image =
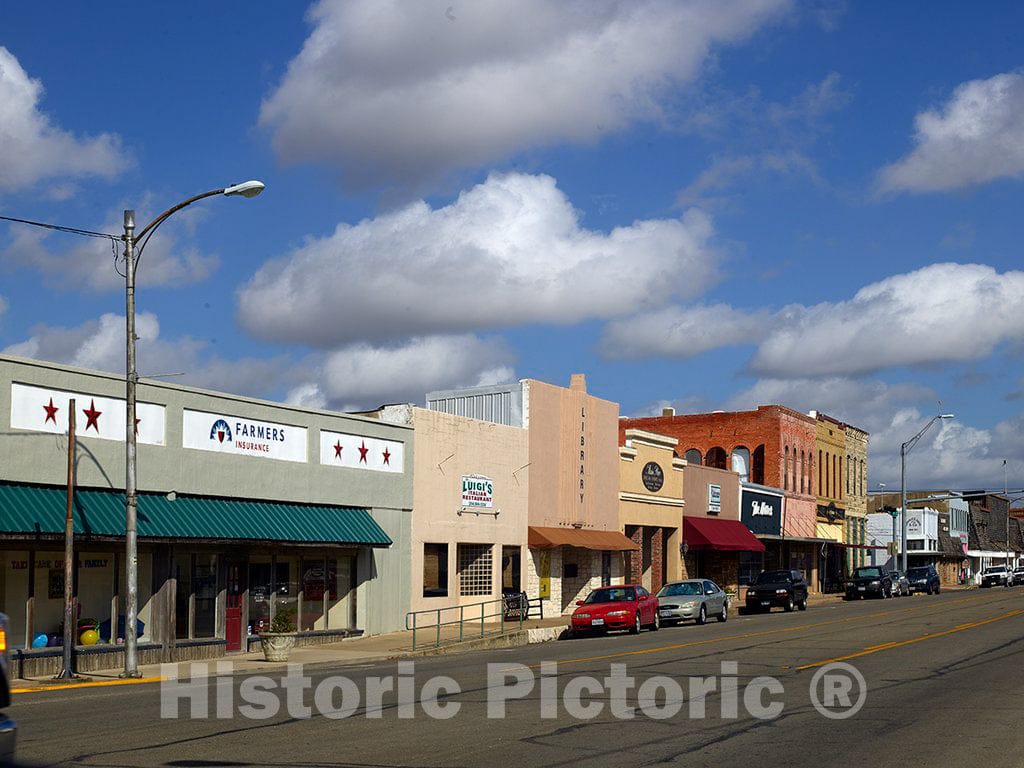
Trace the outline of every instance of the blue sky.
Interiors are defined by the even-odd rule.
[[[0,214],[118,233],[124,208],[134,208],[140,224],[186,196],[253,177],[268,184],[259,199],[209,199],[171,218],[148,247],[139,267],[139,367],[142,374],[184,372],[175,382],[341,410],[423,399],[425,391],[530,377],[567,385],[571,372],[586,372],[591,393],[620,402],[624,415],[748,408],[770,403],[823,411],[871,431],[870,485],[898,483],[898,449],[940,409],[958,416],[933,428],[911,455],[911,486],[1000,487],[1007,458],[1011,488],[1024,484],[1024,281],[1020,253],[1024,152],[1024,57],[1020,3],[663,2],[299,3],[185,2],[174,7],[122,2],[6,5],[0,12]],[[123,370],[123,288],[108,244],[0,222],[0,351],[107,370]]]

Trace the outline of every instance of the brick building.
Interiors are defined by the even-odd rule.
[[[847,572],[866,562],[867,554],[866,520],[867,510],[867,493],[869,486],[867,475],[867,462],[868,432],[846,423],[845,427],[846,441],[846,520],[844,540],[851,545],[846,554],[846,564]]]
[[[780,541],[767,543],[766,562],[780,562],[803,572],[813,590],[819,583],[818,561],[823,540],[817,533],[817,499],[815,489],[817,419],[780,405],[767,405],[748,411],[677,415],[668,407],[661,416],[619,419],[620,445],[626,429],[638,429],[673,437],[678,440],[678,449],[687,462],[736,472],[742,481],[782,489],[785,495],[785,512]]]

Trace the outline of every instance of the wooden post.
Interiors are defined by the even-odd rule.
[[[67,493],[65,531],[64,596],[63,668],[57,676],[58,679],[71,679],[77,677],[74,670],[73,649],[77,632],[77,624],[74,614],[74,584],[75,562],[73,536],[74,467],[75,445],[76,401],[71,397],[69,404],[68,448],[67,457]]]

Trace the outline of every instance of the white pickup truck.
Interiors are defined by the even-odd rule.
[[[1005,565],[999,565],[995,566],[990,566],[985,568],[981,576],[981,587],[1004,586],[1009,586],[1010,576],[1008,569]]]

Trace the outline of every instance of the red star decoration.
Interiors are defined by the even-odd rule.
[[[383,453],[384,464],[386,465],[390,465],[390,464],[389,460],[391,455],[389,451],[386,447]]]
[[[42,406],[46,412],[46,417],[43,424],[51,420],[56,426],[56,414],[59,409],[56,405],[55,407],[51,396],[48,406],[47,404]]]
[[[142,419],[137,417],[135,420],[135,434],[138,435],[138,426]]]
[[[335,453],[335,457],[340,459],[343,447],[340,443],[339,439],[334,446]]]
[[[365,445],[365,441],[363,441],[361,447],[358,449],[360,453],[360,462],[366,463],[366,457],[369,450]]]
[[[90,409],[82,411],[87,418],[86,430],[90,427],[94,427],[98,433],[99,432],[98,423],[98,419],[102,412],[95,410],[94,400],[91,400],[90,405]]]

